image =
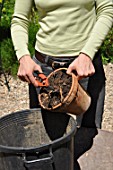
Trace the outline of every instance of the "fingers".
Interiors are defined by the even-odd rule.
[[[35,77],[34,78],[33,74],[29,74],[25,73],[27,74],[25,75],[21,74],[23,75],[18,74],[19,79],[25,82],[28,82],[30,84],[31,83],[36,87],[38,87],[38,84]]]
[[[23,81],[25,81],[29,83],[31,83],[35,86],[39,86],[38,85],[34,76],[33,75],[34,71],[36,71],[36,70],[40,72],[42,72],[41,67],[33,61],[33,59],[29,56],[31,55],[24,55],[24,57],[23,55],[19,61],[20,64],[19,67],[17,76]]]
[[[23,81],[26,82],[31,83],[30,76],[30,74],[26,72],[23,71],[23,72],[19,70],[17,74],[18,78]]]
[[[79,80],[83,78],[88,77],[94,74],[95,73],[95,69],[91,60],[89,57],[85,56],[84,57],[83,55],[79,57],[74,60],[69,66],[67,70],[67,74],[71,74],[72,72],[75,73],[75,76],[76,74]]]
[[[23,64],[20,65],[18,71],[17,75],[19,78],[21,80],[25,82],[28,82],[29,84],[32,83],[36,88],[38,85],[38,84],[35,77],[34,77],[33,73],[36,69],[38,72],[42,72],[42,70],[39,65],[35,64],[37,63],[32,63],[32,66],[34,67],[27,66],[29,67],[24,67]]]
[[[71,66],[69,66],[67,70],[67,74],[71,75],[71,74],[73,70]]]
[[[77,71],[77,75],[81,78],[87,77],[92,75],[96,72],[95,71],[94,67],[93,67],[89,65],[82,68],[83,69],[78,68]]]
[[[30,81],[28,77],[26,76],[22,76],[18,75],[18,78],[23,81],[26,82],[30,83]]]
[[[75,72],[75,75],[77,75],[79,77],[79,79],[81,79],[93,75],[95,72],[94,66],[88,66],[88,67],[79,67],[75,65],[75,66],[71,65],[68,67],[68,69],[67,69],[67,74],[71,74],[73,72],[74,73]],[[76,72],[75,71],[76,71]]]

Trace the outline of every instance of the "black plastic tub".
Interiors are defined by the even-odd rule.
[[[32,110],[26,110],[12,113],[5,116],[0,119],[0,170],[73,170],[74,168],[73,156],[74,146],[73,139],[74,141],[74,135],[76,131],[76,123],[74,119],[70,116],[68,124],[62,137],[52,140],[51,139],[47,132],[44,125],[43,120],[40,109],[34,109]]]

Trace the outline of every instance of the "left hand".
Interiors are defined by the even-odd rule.
[[[23,81],[25,81],[29,83],[32,83],[36,88],[38,85],[38,84],[33,74],[34,71],[40,71],[38,72],[42,73],[41,67],[33,61],[33,59],[29,56],[31,55],[25,55],[21,57],[19,61],[19,67],[18,72],[17,74],[19,78]]]
[[[69,66],[67,70],[67,74],[71,74],[72,72],[76,71],[78,78],[79,79],[80,79],[93,75],[95,73],[95,69],[92,62],[91,58],[85,54],[81,53]]]

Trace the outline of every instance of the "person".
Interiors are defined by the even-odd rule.
[[[67,74],[70,74],[75,71],[79,78],[79,81],[83,87],[87,90],[92,99],[91,106],[86,112],[83,117],[78,117],[77,120],[80,126],[101,128],[103,110],[104,106],[105,90],[105,76],[101,56],[101,52],[100,48],[112,25],[113,21],[113,0],[90,0],[86,1],[82,0],[69,0],[48,0],[50,1],[42,0],[15,0],[15,7],[13,17],[11,23],[11,34],[14,46],[19,63],[19,67],[17,75],[21,80],[29,83],[30,108],[35,108],[39,107],[37,95],[39,91],[38,85],[35,79],[34,73],[35,71],[44,72],[45,75],[47,75],[55,69],[62,67],[63,63],[67,63]],[[35,54],[32,58],[28,49],[28,34],[29,18],[32,8],[34,4],[38,10],[37,15],[39,15],[39,23],[40,27],[36,35]],[[53,122],[55,120],[54,116],[50,112],[50,116]],[[63,115],[62,121],[64,122],[67,117]],[[50,121],[50,119],[46,117],[46,120]],[[56,130],[58,127],[56,124]]]
[[[75,169],[80,169],[79,165],[77,161],[80,155],[90,147],[92,143],[92,139],[95,133],[89,135],[90,129],[101,128],[103,111],[104,107],[105,89],[105,76],[101,56],[101,52],[100,48],[112,25],[113,21],[113,0],[86,0],[88,1],[80,0],[48,0],[50,1],[42,0],[15,0],[15,7],[13,16],[11,24],[11,34],[14,46],[19,63],[19,67],[17,75],[21,80],[29,83],[30,108],[36,108],[40,107],[38,100],[39,87],[35,79],[35,71],[43,72],[46,76],[54,70],[60,67],[64,67],[66,64],[67,70],[67,74],[70,74],[75,71],[79,79],[79,82],[89,94],[91,97],[91,104],[89,108],[83,116],[77,116],[76,120],[77,122],[77,126],[81,127],[76,134],[75,146],[74,165]],[[69,120],[69,115],[60,113],[54,114],[52,112],[41,109],[43,121],[47,132],[50,138],[54,140],[62,136],[64,133]],[[29,18],[32,7],[35,5],[38,10],[37,14],[39,18],[39,23],[40,27],[36,35],[35,54],[32,58],[28,49],[28,34]],[[87,141],[82,148],[81,141]],[[86,129],[81,133],[83,127],[87,128],[88,135],[86,132]],[[84,135],[92,137],[85,140]],[[79,134],[84,134],[81,139]]]

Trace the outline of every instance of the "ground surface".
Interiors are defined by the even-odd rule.
[[[3,116],[9,113],[14,112],[20,110],[28,109],[29,107],[28,90],[28,88],[27,83],[22,82],[18,79],[16,80],[11,77],[8,77],[9,81],[10,91],[9,93],[5,84],[4,86],[5,79],[4,81],[4,77],[3,74],[0,78],[0,116]],[[104,66],[106,77],[106,91],[105,102],[103,118],[102,129],[106,130],[111,131],[113,132],[113,64],[109,64],[106,66]]]

